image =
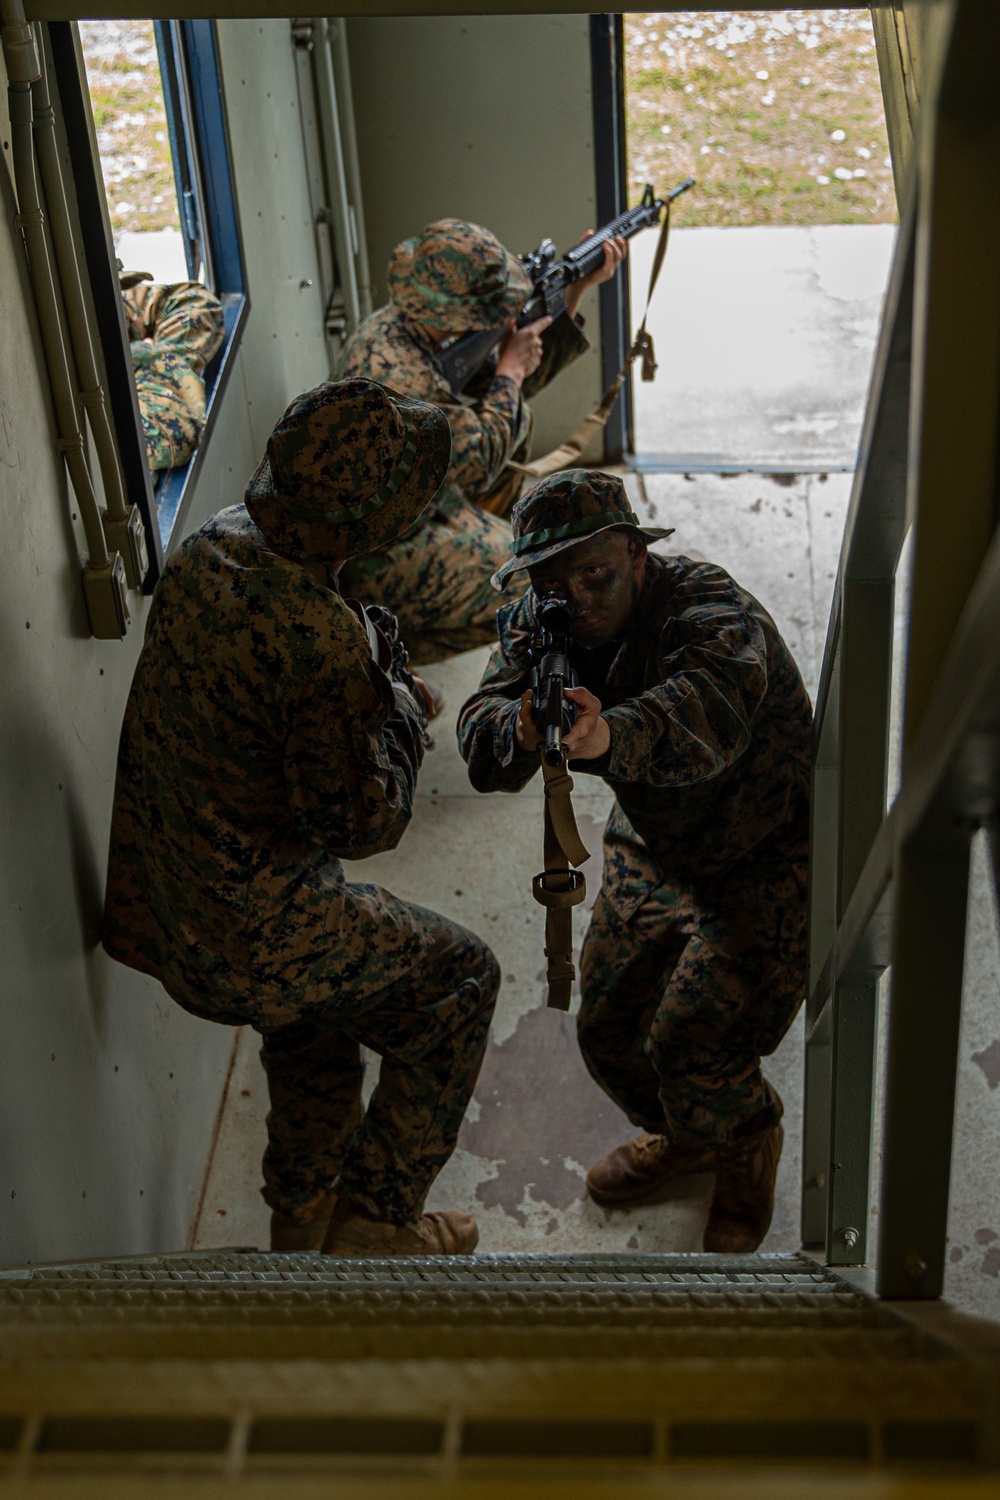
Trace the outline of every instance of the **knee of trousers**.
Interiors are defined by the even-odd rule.
[[[618,1050],[614,1034],[601,1024],[600,1006],[587,1004],[585,999],[577,1016],[577,1040],[581,1055],[591,1075],[600,1080],[613,1069],[613,1054]]]
[[[493,952],[485,943],[479,942],[479,964],[475,975],[480,991],[482,1001],[480,1012],[492,1016],[500,988],[502,975],[499,963]]]

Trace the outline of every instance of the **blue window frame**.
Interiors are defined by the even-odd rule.
[[[156,21],[154,25],[189,278],[201,280],[219,297],[225,314],[224,343],[205,371],[206,424],[199,448],[187,464],[152,475],[147,463],[129,347],[117,278],[115,255],[85,66],[76,27],[66,22],[49,22],[50,48],[76,188],[85,255],[105,364],[107,386],[127,488],[146,522],[151,564],[145,587],[150,591],[161,571],[163,559],[179,537],[230,374],[249,305],[214,22],[204,20]]]
[[[199,448],[187,465],[164,472],[156,487],[157,510],[164,546],[184,517],[186,497],[210,437],[218,401],[230,373],[238,331],[249,308],[221,82],[218,68],[214,22],[203,19],[155,22],[155,29],[189,273],[192,279],[202,279],[220,299],[224,309],[226,336],[222,347],[205,372],[207,415],[206,428]]]

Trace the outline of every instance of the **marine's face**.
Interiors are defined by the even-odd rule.
[[[552,556],[528,571],[536,596],[555,591],[566,596],[573,617],[572,636],[575,642],[586,649],[593,649],[621,636],[628,628],[645,577],[646,551],[643,539],[620,532],[608,531],[587,539]]]

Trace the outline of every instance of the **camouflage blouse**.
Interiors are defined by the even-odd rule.
[[[272,550],[240,504],[215,515],[173,554],[156,589],[124,719],[120,743],[108,872],[104,944],[112,958],[157,977],[180,1004],[212,1019],[270,1026],[294,1019],[304,1000],[337,1005],[352,997],[352,969],[379,947],[387,963],[414,944],[405,908],[386,904],[376,886],[347,885],[341,861],[395,847],[408,823],[423,743],[414,703],[374,664],[364,629],[336,589]]]
[[[543,360],[537,371],[524,382],[521,392],[507,376],[477,378],[463,395],[455,396],[434,363],[434,346],[420,329],[389,303],[366,319],[345,344],[334,372],[337,379],[360,376],[379,381],[402,394],[431,402],[446,411],[452,430],[452,464],[447,478],[470,500],[477,501],[489,490],[510,458],[528,436],[530,423],[524,399],[540,391],[562,370],[590,347],[582,331],[582,320],[561,316],[543,335]]]
[[[766,609],[719,567],[682,557],[649,556],[644,584],[628,635],[605,652],[572,649],[571,658],[583,683],[600,698],[611,733],[610,750],[599,760],[571,762],[571,769],[600,775],[617,795],[608,836],[638,834],[665,878],[689,882],[720,875],[772,833],[783,829],[799,843],[807,826],[811,755],[811,706],[795,662]],[[518,749],[514,732],[518,700],[530,682],[529,647],[534,625],[534,594],[530,593],[498,611],[498,640],[478,690],[462,708],[458,726],[459,747],[478,791],[518,791],[538,769],[538,756]]]

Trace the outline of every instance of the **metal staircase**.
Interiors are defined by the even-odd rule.
[[[817,715],[804,1233],[839,1274],[803,1255],[732,1258],[696,1256],[479,1257],[466,1260],[347,1261],[235,1251],[35,1268],[0,1272],[0,1495],[73,1499],[243,1494],[264,1500],[445,1497],[826,1497],[1000,1496],[1000,1327],[978,1327],[934,1303],[942,1288],[969,840],[977,824],[996,825],[1000,777],[1000,545],[996,537],[1000,392],[1000,8],[994,0],[907,1],[879,11],[880,62],[898,41],[904,70],[887,91],[916,124],[911,151],[891,118],[896,159],[911,158],[901,231],[847,532]],[[878,1291],[845,1266],[867,1257],[877,978],[893,966]],[[886,756],[895,568],[906,528],[914,528],[902,791],[886,815]]]
[[[777,1486],[836,1475],[842,1494],[899,1493],[931,1480],[982,1493],[998,1410],[991,1362],[920,1326],[805,1256],[525,1256],[363,1261],[235,1252],[87,1263],[0,1273],[0,1443],[5,1487],[31,1494],[156,1495],[181,1485],[236,1487],[256,1496],[354,1495],[551,1494],[554,1483],[577,1495],[751,1493],[769,1477]]]

